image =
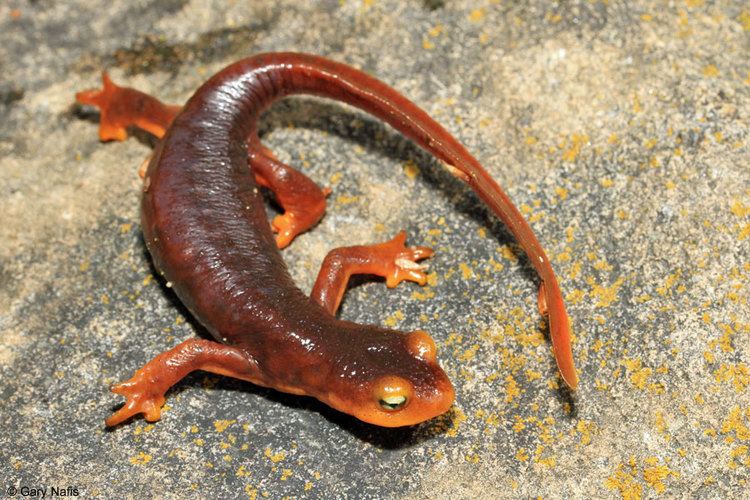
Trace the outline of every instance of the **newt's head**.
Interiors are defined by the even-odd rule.
[[[403,334],[381,331],[373,336],[371,331],[351,342],[361,349],[351,349],[356,355],[343,360],[329,379],[328,391],[318,397],[334,408],[354,416],[363,421],[385,427],[397,427],[417,424],[437,416],[449,410],[454,400],[455,393],[452,384],[436,360],[436,345],[427,332],[419,331]]]

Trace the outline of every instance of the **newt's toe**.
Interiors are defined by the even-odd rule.
[[[163,394],[155,393],[153,389],[149,387],[148,381],[137,375],[125,382],[116,385],[111,388],[112,392],[126,397],[127,399],[124,405],[110,417],[105,420],[105,426],[110,427],[118,425],[136,415],[142,413],[147,421],[152,422],[158,421],[161,416],[161,409],[165,402],[165,398]]]

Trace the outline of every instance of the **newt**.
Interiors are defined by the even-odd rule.
[[[424,331],[402,332],[340,320],[336,315],[351,275],[366,274],[384,277],[389,288],[403,281],[427,282],[422,260],[433,255],[430,248],[405,246],[405,231],[386,243],[333,249],[326,257],[309,297],[292,280],[279,250],[317,223],[325,212],[327,191],[274,156],[259,140],[257,123],[261,113],[275,101],[291,94],[306,94],[338,100],[363,110],[386,122],[442,161],[451,173],[468,184],[517,239],[541,279],[537,304],[542,315],[547,315],[553,351],[563,380],[571,389],[577,386],[567,313],[554,271],[537,237],[507,195],[463,145],[419,107],[387,85],[357,69],[318,56],[296,53],[265,53],[233,63],[206,81],[182,107],[169,105],[135,89],[115,85],[104,72],[102,89],[77,93],[79,103],[96,106],[100,111],[99,137],[102,141],[127,139],[128,127],[142,128],[160,139],[144,167],[141,212],[142,231],[154,265],[192,314],[216,339],[191,338],[156,357],[111,390],[127,398],[125,404],[104,422],[113,427],[140,413],[150,422],[159,421],[167,390],[190,372],[200,370],[240,379],[292,394],[311,396],[336,409],[377,426],[394,427],[418,424],[446,412],[454,402],[455,390],[438,362],[435,341]],[[284,212],[268,223],[260,186],[270,188]]]

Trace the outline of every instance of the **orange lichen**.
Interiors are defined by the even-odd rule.
[[[575,431],[580,434],[580,441],[581,445],[586,446],[590,444],[591,442],[592,431],[594,431],[596,427],[593,422],[581,419],[577,422]]]
[[[140,452],[136,455],[129,458],[130,463],[136,465],[142,465],[147,463],[152,460],[152,456],[143,452]]]
[[[505,387],[506,391],[505,402],[510,403],[518,396],[522,393],[520,388],[515,380],[512,375],[507,375],[505,381],[506,379],[506,385]]]
[[[419,169],[415,162],[410,158],[403,166],[403,170],[405,174],[408,178],[413,180],[417,177],[419,173]]]
[[[273,463],[277,463],[285,459],[286,455],[286,452],[280,451],[277,453],[273,453],[271,449],[267,447],[264,451],[265,457],[269,459]]]
[[[646,388],[647,382],[653,371],[650,367],[642,367],[642,361],[639,359],[629,359],[627,358],[622,361],[627,368],[630,375],[630,382],[637,388],[642,390]]]
[[[736,364],[722,364],[714,373],[715,380],[718,382],[731,382],[735,390],[738,394],[744,392],[750,383],[750,370],[745,363],[740,363]]]
[[[721,428],[721,433],[725,435],[734,432],[735,439],[742,441],[750,441],[750,427],[742,420],[746,420],[750,421],[750,406],[744,413],[744,419],[743,416],[743,412],[739,406],[734,406],[727,417],[723,420]]]
[[[596,307],[608,307],[614,302],[618,300],[617,294],[620,287],[624,281],[624,277],[619,277],[614,283],[606,287],[595,282],[593,278],[589,278],[585,281],[592,287],[591,295],[597,298]]]
[[[645,461],[647,465],[643,471],[643,479],[658,493],[662,493],[666,490],[666,486],[664,480],[671,475],[674,477],[679,478],[680,476],[679,472],[672,470],[666,465],[660,465],[658,457],[648,457]]]

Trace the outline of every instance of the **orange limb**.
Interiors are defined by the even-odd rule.
[[[320,188],[316,183],[300,172],[276,159],[271,151],[263,147],[257,139],[248,142],[249,146],[249,163],[256,176],[256,180],[261,186],[268,187],[274,194],[275,198],[285,212],[275,217],[272,222],[272,230],[277,233],[276,240],[278,248],[284,248],[289,245],[296,236],[308,230],[318,223],[325,213],[326,205],[326,198],[330,190]]]
[[[99,90],[88,90],[77,93],[76,98],[79,103],[95,106],[100,109],[100,121],[99,134],[100,140],[105,141],[113,140],[122,141],[127,138],[127,128],[133,126],[143,129],[159,138],[163,136],[166,130],[181,108],[177,106],[165,104],[153,97],[132,88],[117,86],[104,71],[102,75],[103,88]]]
[[[142,412],[146,421],[155,422],[161,418],[161,409],[165,402],[165,394],[169,388],[193,371],[200,370],[254,382],[258,375],[257,365],[245,352],[237,348],[203,339],[190,339],[181,343],[172,349],[159,355],[145,365],[129,380],[112,387],[111,391],[124,396],[128,399],[125,404],[105,421],[105,425],[109,427],[115,426]]]
[[[434,253],[432,249],[425,247],[405,247],[406,231],[401,231],[397,236],[388,242],[372,245],[337,248],[328,253],[324,260],[311,293],[311,298],[333,315],[338,309],[351,276],[357,274],[369,274],[385,278],[387,287],[393,288],[403,281],[413,281],[423,286],[427,281],[426,266],[416,262],[431,257]]]

